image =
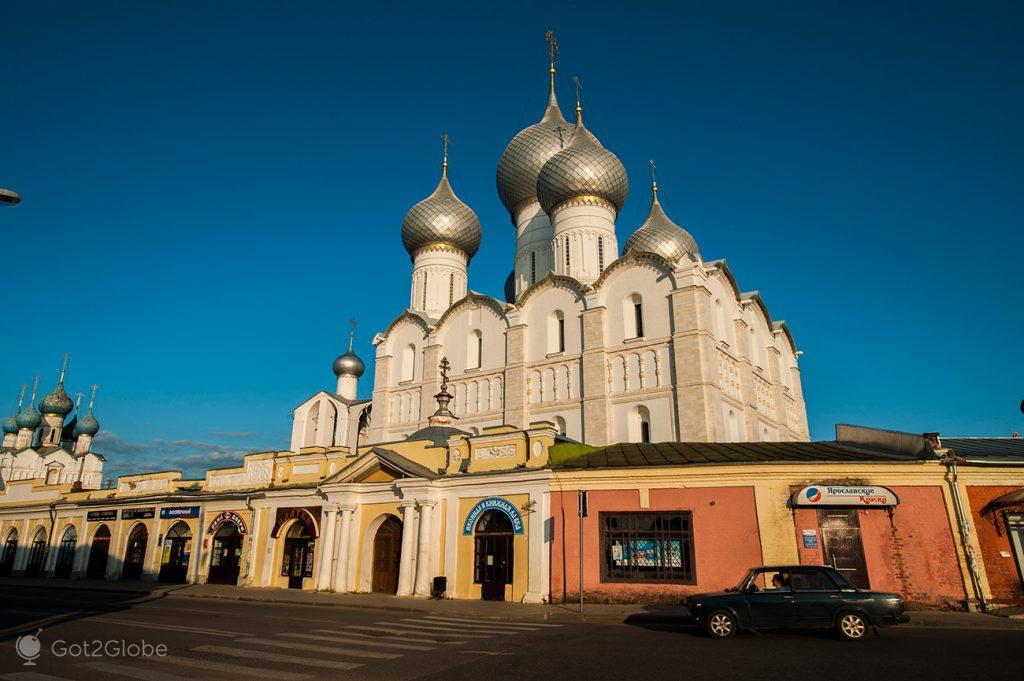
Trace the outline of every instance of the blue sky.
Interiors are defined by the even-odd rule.
[[[693,233],[707,259],[726,258],[744,290],[760,289],[774,318],[788,320],[798,342],[813,439],[831,438],[835,422],[962,435],[1006,435],[1024,429],[1020,302],[1024,168],[1023,11],[1009,3],[622,3],[386,4],[351,10],[338,3],[249,3],[8,3],[0,33],[0,62],[8,65],[0,98],[0,184],[20,191],[24,204],[0,211],[8,302],[0,327],[0,404],[12,411],[20,385],[38,373],[51,389],[64,352],[72,353],[69,388],[101,385],[97,409],[111,472],[232,464],[242,451],[287,446],[291,409],[316,389],[332,387],[331,361],[344,348],[349,317],[359,318],[358,353],[372,360],[371,338],[407,304],[410,264],[398,234],[406,209],[433,189],[438,175],[439,134],[450,134],[453,187],[481,218],[485,239],[470,268],[470,288],[499,296],[512,259],[515,233],[493,187],[497,159],[512,134],[539,118],[544,107],[547,27],[555,28],[561,47],[559,82],[562,104],[570,104],[569,76],[582,77],[588,126],[623,160],[633,188],[618,223],[621,244],[643,219],[648,203],[647,159],[654,158],[669,215]],[[368,397],[373,376],[366,374],[360,392]]]

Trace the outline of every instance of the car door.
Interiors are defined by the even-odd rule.
[[[745,595],[750,614],[750,626],[754,628],[764,628],[793,626],[792,622],[796,616],[796,611],[793,591],[787,586],[776,588],[771,588],[771,578],[775,573],[762,573],[751,582],[751,587],[756,587],[756,591],[749,588]]]
[[[791,584],[794,590],[797,626],[804,627],[831,627],[836,612],[843,603],[842,593],[833,579],[824,570],[808,569],[798,569],[791,572]]]

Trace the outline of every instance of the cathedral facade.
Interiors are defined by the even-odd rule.
[[[365,366],[350,350],[336,360],[337,392],[320,391],[295,410],[291,449],[313,446],[348,447],[401,440],[427,425],[441,381],[438,367],[445,356],[452,365],[453,410],[461,430],[472,435],[499,424],[522,428],[549,421],[563,437],[599,446],[617,442],[699,441],[716,442],[808,440],[808,428],[794,339],[785,322],[773,320],[759,293],[742,291],[725,261],[704,259],[693,236],[669,219],[659,200],[657,183],[652,180],[649,215],[619,250],[615,224],[630,187],[623,163],[588,130],[578,101],[573,124],[564,119],[555,94],[555,65],[551,59],[549,100],[540,121],[515,135],[499,158],[496,189],[516,231],[516,252],[502,299],[470,291],[467,267],[481,245],[483,231],[474,211],[456,196],[448,180],[446,152],[435,191],[410,209],[401,226],[402,241],[412,260],[409,305],[374,340],[376,351],[372,400],[357,400],[356,386]]]

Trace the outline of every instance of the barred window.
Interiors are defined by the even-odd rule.
[[[531,252],[531,284],[536,283],[536,252]]]
[[[695,577],[692,532],[692,517],[690,512],[666,513],[635,512],[631,513],[601,513],[599,518],[602,534],[602,552],[603,556],[601,578],[603,582],[650,582],[695,583]]]
[[[604,246],[603,237],[599,237],[598,242],[599,269],[599,272],[603,273],[604,269]]]

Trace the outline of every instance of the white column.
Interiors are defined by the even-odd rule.
[[[433,544],[431,532],[432,511],[437,502],[434,501],[424,501],[419,503],[419,531],[415,586],[414,594],[419,597],[426,597],[430,595],[431,589],[431,549]]]
[[[337,509],[333,507],[326,507],[325,512],[326,517],[321,532],[320,563],[315,584],[315,588],[319,590],[325,590],[331,587],[331,576],[333,572],[335,528]]]
[[[410,596],[413,591],[413,558],[416,548],[414,544],[414,527],[416,515],[415,502],[410,500],[402,502],[403,516],[403,524],[401,553],[398,585],[396,595],[401,596]]]
[[[334,591],[345,592],[349,591],[348,578],[348,566],[350,559],[350,537],[353,513],[355,509],[351,506],[341,506],[340,511],[341,516],[340,525],[340,533],[338,543],[338,555],[333,583]]]

